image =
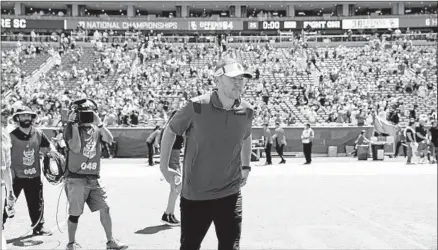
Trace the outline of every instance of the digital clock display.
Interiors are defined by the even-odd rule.
[[[265,30],[276,30],[280,29],[280,22],[278,21],[263,21],[262,24],[262,28]]]
[[[245,30],[277,30],[292,29],[296,29],[297,27],[297,22],[295,21],[276,21],[272,20],[274,21],[252,21],[244,22],[244,26],[243,24]]]

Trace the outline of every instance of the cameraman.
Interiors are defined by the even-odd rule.
[[[97,106],[93,101],[83,99],[74,102],[75,109],[69,116],[69,120],[64,134],[68,150],[65,186],[66,193],[69,205],[68,232],[69,242],[66,249],[76,249],[80,247],[75,240],[77,225],[80,216],[82,215],[85,203],[86,203],[92,212],[100,211],[100,220],[105,231],[107,239],[106,245],[107,249],[126,249],[127,246],[116,242],[113,237],[112,232],[112,225],[106,191],[101,185],[99,180],[100,176],[100,162],[103,142],[111,143],[113,139],[111,132],[104,126],[100,118],[93,110],[90,106]]]

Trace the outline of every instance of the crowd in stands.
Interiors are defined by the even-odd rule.
[[[437,82],[436,45],[414,46],[408,35],[386,40],[385,36],[372,36],[367,46],[357,47],[338,46],[334,48],[324,47],[312,48],[301,40],[296,40],[291,48],[276,48],[269,44],[244,43],[236,47],[216,43],[180,44],[166,43],[160,35],[148,36],[133,42],[107,41],[105,33],[95,32],[93,39],[88,46],[75,44],[75,37],[65,33],[58,37],[54,35],[52,45],[35,42],[30,44],[18,42],[2,48],[2,82],[3,104],[15,109],[23,105],[29,105],[38,115],[38,123],[43,126],[60,126],[64,111],[72,100],[86,97],[94,99],[99,105],[99,113],[109,126],[154,126],[166,120],[168,111],[180,108],[189,98],[212,91],[215,87],[214,76],[215,62],[221,57],[237,57],[255,76],[255,80],[248,81],[245,96],[256,109],[255,126],[268,122],[273,125],[278,122],[286,126],[304,123],[366,125],[372,125],[374,115],[397,124],[422,115],[436,120]],[[38,62],[41,57],[54,61],[54,66],[34,81],[28,79],[30,73],[35,70],[29,63],[33,60]]]

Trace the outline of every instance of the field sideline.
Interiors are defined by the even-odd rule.
[[[382,161],[358,161],[352,158],[314,158],[312,165],[301,165],[305,160],[298,158],[289,158],[286,165],[259,166],[255,161],[247,186],[243,188],[243,199],[244,213],[241,249],[437,249],[437,164],[405,165],[403,158],[389,159]],[[163,226],[160,220],[167,201],[168,185],[162,179],[158,167],[147,167],[147,159],[104,159],[102,165],[102,180],[108,189],[109,201],[111,205],[115,237],[130,245],[130,249],[179,249],[180,228]],[[45,237],[29,237],[30,223],[23,193],[18,199],[15,218],[7,221],[4,233],[7,240],[9,249],[64,249],[67,243],[66,220],[66,198],[61,186],[55,187],[45,182],[45,215],[46,227],[54,232],[53,236]],[[83,249],[104,249],[106,240],[97,213],[91,214],[86,207],[85,214],[79,220],[77,239]],[[201,249],[218,249],[213,225],[202,245]],[[178,207],[175,215],[179,218]],[[273,158],[274,164],[280,160]],[[59,197],[59,211],[57,211]]]

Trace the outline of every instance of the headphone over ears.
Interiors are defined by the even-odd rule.
[[[69,109],[71,110],[75,104],[78,108],[82,105],[86,103],[87,103],[87,101],[91,102],[94,106],[94,110],[97,110],[98,109],[98,105],[97,104],[94,100],[86,98],[82,99],[79,99],[74,101],[69,105]]]

